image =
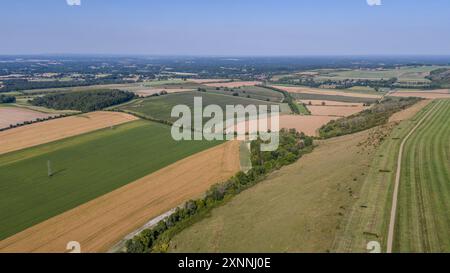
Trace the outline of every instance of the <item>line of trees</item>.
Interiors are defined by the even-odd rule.
[[[290,93],[284,90],[270,86],[260,85],[255,85],[262,88],[264,88],[269,89],[283,94],[284,98],[283,103],[287,103],[289,106],[292,112],[296,114],[301,114],[299,109],[293,98]]]
[[[372,107],[354,115],[336,120],[333,120],[319,129],[320,137],[325,138],[329,138],[358,132],[384,124],[388,122],[390,116],[394,113],[407,108],[421,100],[420,98],[410,97],[406,98],[387,98],[382,101],[375,104]]]
[[[119,90],[97,90],[95,91],[84,91],[64,93],[49,94],[42,97],[38,97],[30,101],[31,104],[35,106],[40,106],[60,110],[75,110],[85,112],[100,110],[104,108],[123,103],[131,100],[135,98],[135,94],[130,92]]]
[[[248,173],[240,172],[227,181],[223,183],[212,186],[203,198],[186,202],[183,207],[177,209],[175,212],[152,228],[143,231],[132,239],[126,242],[126,252],[131,253],[165,252],[168,248],[171,238],[183,229],[201,218],[215,207],[225,202],[240,192],[256,184],[264,179],[267,174],[284,166],[295,162],[304,154],[312,151],[313,147],[313,139],[293,129],[289,130],[282,130],[280,133],[280,143],[279,147],[276,151],[268,152],[261,152],[260,146],[262,142],[259,140],[252,141],[251,146],[251,153],[252,169]]]

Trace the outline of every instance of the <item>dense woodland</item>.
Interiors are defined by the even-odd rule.
[[[230,199],[231,197],[261,181],[267,174],[282,167],[282,166],[291,164],[298,160],[304,154],[313,150],[313,139],[294,130],[282,130],[280,133],[280,144],[278,150],[271,152],[261,152],[260,146],[262,141],[258,140],[251,143],[251,153],[252,169],[247,173],[240,172],[224,183],[218,184],[214,186],[207,192],[205,197],[200,199],[188,201],[182,208],[178,208],[174,213],[164,220],[159,222],[155,227],[145,230],[126,243],[127,252],[132,253],[163,252],[167,251],[169,240],[177,233],[194,222],[199,220],[215,207]]]
[[[0,103],[14,103],[16,102],[16,98],[13,96],[4,95],[0,95]]]
[[[386,98],[381,102],[374,105],[370,108],[354,115],[336,120],[331,121],[319,129],[321,138],[329,138],[353,133],[365,130],[388,122],[390,116],[394,113],[404,109],[418,102],[420,98],[409,97],[407,98]]]
[[[30,101],[31,104],[35,106],[41,106],[58,110],[76,110],[86,112],[94,111],[103,109],[107,107],[123,103],[131,100],[135,97],[134,93],[118,90],[97,90],[95,91],[85,91],[51,94],[36,98]]]
[[[444,68],[433,70],[427,78],[433,82],[440,85],[442,87],[450,87],[450,69]]]

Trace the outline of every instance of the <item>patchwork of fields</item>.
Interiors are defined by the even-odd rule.
[[[226,180],[239,170],[239,142],[228,142],[185,158],[155,172],[68,211],[36,225],[5,240],[0,242],[0,252],[64,252],[67,242],[74,240],[81,244],[83,252],[105,252],[128,234],[141,227],[148,221],[180,205],[190,199],[197,198],[203,194],[211,185]],[[150,158],[153,165],[158,164],[158,160],[167,161],[166,152],[170,152],[172,157],[177,156],[182,157],[183,153],[180,149],[161,152],[155,148]],[[95,191],[95,185],[87,186],[90,191]],[[154,133],[158,133],[158,128],[153,128]],[[157,161],[153,156],[158,152]],[[184,145],[184,149],[189,149]]]
[[[1,183],[0,200],[0,239],[5,238],[111,191],[136,180],[186,157],[219,144],[221,142],[175,142],[170,135],[170,127],[160,124],[140,120],[86,134],[0,156],[0,179]],[[52,176],[48,176],[48,170],[47,165],[50,160]]]
[[[289,92],[292,96],[259,85],[259,81],[234,81],[227,79],[168,79],[122,84],[31,90],[18,93],[17,105],[29,107],[28,98],[54,92],[88,91],[101,88],[126,90],[145,97],[107,108],[123,112],[99,111],[37,123],[0,132],[0,252],[65,252],[66,242],[74,240],[82,243],[83,252],[104,252],[127,235],[152,219],[180,205],[186,201],[201,196],[210,186],[228,179],[240,170],[248,171],[251,167],[249,146],[247,142],[173,141],[168,124],[179,119],[170,115],[175,105],[187,105],[194,116],[194,97],[203,97],[203,107],[213,104],[225,109],[225,105],[279,105],[281,109],[280,128],[293,128],[308,135],[319,137],[319,128],[331,121],[356,114],[372,106],[385,96],[387,91],[367,86],[357,86],[343,90],[281,85],[273,86]],[[446,89],[434,90],[392,90],[386,95],[397,97],[421,97],[427,99],[391,116],[388,124],[357,133],[325,140],[317,140],[318,147],[299,161],[272,174],[263,182],[239,194],[230,201],[212,211],[210,215],[179,233],[170,243],[170,252],[365,252],[368,241],[378,241],[385,248],[399,146],[402,140],[425,114],[431,113],[406,143],[403,157],[393,252],[450,252],[450,246],[450,141],[450,91]],[[318,78],[379,80],[394,76],[405,82],[429,82],[425,78],[435,66],[379,70],[326,70],[308,71],[301,74]],[[51,110],[47,113],[16,107],[5,107],[0,107],[0,128],[58,114]],[[296,104],[301,115],[293,115],[291,109]],[[160,123],[139,119],[135,116],[154,120]]]

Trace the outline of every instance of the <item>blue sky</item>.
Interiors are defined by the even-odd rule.
[[[450,0],[382,0],[382,6],[369,6],[365,0],[86,0],[81,0],[81,6],[69,6],[65,0],[0,0],[0,54],[77,53],[176,55],[332,55],[403,54],[450,55]]]

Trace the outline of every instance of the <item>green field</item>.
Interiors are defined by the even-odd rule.
[[[277,103],[265,102],[260,100],[224,95],[205,92],[190,91],[186,92],[176,93],[163,96],[153,97],[138,100],[132,103],[119,107],[119,109],[133,112],[141,114],[154,119],[171,121],[172,122],[178,120],[178,117],[171,117],[171,112],[173,107],[181,104],[186,105],[191,109],[193,115],[194,97],[202,97],[203,101],[203,107],[214,104],[219,106],[224,110],[226,105],[241,105],[245,106],[250,105],[273,105]]]
[[[385,137],[372,162],[367,177],[363,182],[359,194],[358,200],[346,217],[346,223],[342,225],[334,243],[333,251],[340,252],[365,252],[367,243],[371,241],[381,242],[382,250],[386,251],[386,244],[392,198],[392,192],[395,179],[396,167],[401,141],[417,123],[433,106],[436,102],[432,102],[413,118],[402,122],[391,131],[389,137]],[[421,173],[426,172],[429,176],[426,181],[417,181],[421,187],[444,185],[439,191],[427,191],[437,203],[445,203],[448,198],[448,175],[446,180],[439,180],[438,176],[442,179],[442,174],[448,173],[449,168],[448,159],[438,158],[428,158],[426,163],[412,155],[416,149],[423,149],[423,143],[427,143],[430,154],[432,148],[442,145],[442,149],[437,154],[444,155],[449,152],[448,139],[448,118],[443,124],[444,116],[431,122],[432,116],[421,126],[426,127],[431,126],[438,127],[443,130],[447,129],[447,136],[441,132],[437,135],[422,139],[422,148],[415,147],[416,134],[420,136],[429,129],[417,131],[407,143],[405,150],[402,177],[399,199],[396,233],[394,240],[394,251],[419,251],[419,248],[411,248],[411,243],[416,244],[423,235],[417,232],[420,226],[412,226],[411,220],[416,224],[423,222],[417,215],[412,215],[411,211],[417,212],[418,207],[416,202],[422,196],[417,196],[417,192],[411,192],[411,186],[417,190],[415,179],[404,173],[413,170],[407,163],[415,161],[414,170]],[[435,208],[432,213],[429,209],[427,217],[436,220],[438,228],[426,232],[429,237],[439,232],[442,240],[440,247],[448,252],[449,229],[441,230],[449,227],[448,201],[446,212],[444,207]],[[439,167],[430,170],[430,166],[437,166]],[[446,193],[447,199],[442,199]],[[441,115],[445,115],[442,108]],[[449,103],[447,101],[447,112]],[[435,252],[440,250],[434,248]]]
[[[306,104],[300,103],[296,103],[298,109],[300,114],[303,115],[311,115],[311,113],[305,105]]]
[[[171,139],[170,127],[147,121],[139,120],[112,128],[105,129],[90,133],[0,156],[0,240],[36,224],[136,180],[179,160],[220,143],[207,141],[177,142]],[[47,171],[47,163],[50,159],[53,176],[49,177]]]
[[[285,99],[282,93],[269,89],[257,86],[245,86],[247,87],[231,88],[224,88],[208,87],[205,89],[209,92],[226,95],[232,95],[235,93],[239,94],[239,97],[256,99],[265,101],[276,102],[281,102]]]
[[[450,100],[439,101],[439,104],[408,140],[405,145],[405,152],[403,156],[400,186],[398,202],[398,210],[394,240],[394,251],[401,252],[450,252]]]

